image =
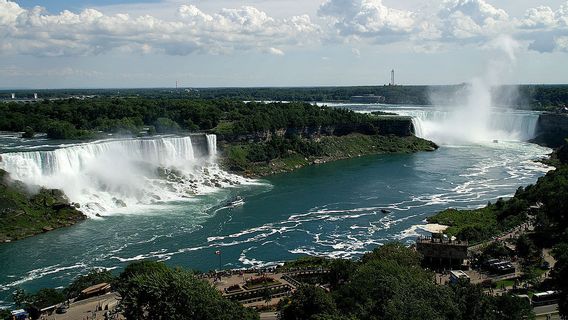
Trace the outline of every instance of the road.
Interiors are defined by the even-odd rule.
[[[552,318],[548,318],[549,319],[560,319],[558,312],[558,305],[556,304],[552,304],[554,305],[550,305],[535,307],[533,310],[537,317],[537,319],[546,319],[548,314],[550,314]]]
[[[264,313],[260,313],[260,320],[274,320],[278,319],[278,313],[276,312],[262,312]]]

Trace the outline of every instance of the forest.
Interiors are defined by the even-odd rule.
[[[97,132],[137,135],[145,126],[150,133],[170,133],[180,131],[204,131],[217,133],[228,139],[240,135],[288,128],[321,127],[333,126],[335,134],[346,134],[356,132],[367,134],[376,134],[377,117],[357,113],[343,109],[315,106],[304,102],[286,103],[246,103],[236,100],[223,99],[209,100],[129,98],[109,98],[46,100],[36,103],[0,103],[0,130],[7,131],[25,132],[25,136],[33,136],[33,132],[45,132],[50,139],[71,139],[90,138]]]

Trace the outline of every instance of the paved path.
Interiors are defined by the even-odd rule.
[[[278,319],[278,313],[276,312],[263,312],[265,313],[260,313],[260,319],[263,320],[274,320]]]
[[[560,319],[560,317],[558,313],[558,305],[556,304],[552,304],[554,305],[550,305],[535,307],[533,310],[537,317],[535,318],[540,319]],[[548,315],[551,317],[547,318],[547,316]]]
[[[508,232],[501,234],[489,240],[483,242],[476,245],[471,246],[467,249],[471,252],[481,251],[485,247],[490,244],[497,241],[501,241],[512,238],[516,238],[523,234],[534,230],[532,224],[527,222],[520,225],[514,228]]]
[[[53,320],[73,320],[94,319],[105,320],[104,316],[105,310],[96,312],[97,306],[102,306],[103,310],[106,304],[110,310],[113,310],[116,306],[118,302],[118,294],[114,293],[110,293],[105,295],[95,297],[71,303],[67,312],[63,314],[53,314],[44,319]],[[124,319],[122,316],[118,319]]]

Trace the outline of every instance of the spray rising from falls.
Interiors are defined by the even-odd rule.
[[[512,68],[515,62],[515,53],[518,43],[510,37],[502,36],[492,41],[488,46],[491,50],[485,74],[470,81],[468,85],[463,86],[448,96],[442,97],[431,95],[432,105],[453,105],[452,107],[438,108],[434,110],[409,115],[415,117],[414,124],[416,134],[442,144],[447,144],[469,142],[480,143],[498,140],[507,140],[524,141],[534,137],[538,115],[534,114],[523,114],[508,108],[495,108],[506,100],[508,104],[515,103],[515,90],[501,86],[504,77]],[[496,101],[495,96],[500,96],[500,101]]]
[[[502,141],[527,141],[535,137],[536,133],[539,114],[534,112],[518,112],[507,110],[492,109],[488,114],[488,118],[484,122],[462,121],[457,120],[455,111],[448,108],[433,108],[430,110],[406,110],[397,112],[403,115],[411,116],[416,136],[434,141],[440,143],[471,142],[490,142],[495,140]]]
[[[215,161],[216,147],[216,135],[198,135],[181,137],[163,137],[151,139],[130,139],[93,142],[47,151],[20,152],[3,154],[0,167],[9,172],[14,179],[23,181],[28,185],[62,189],[72,201],[81,204],[81,210],[90,215],[102,215],[114,212],[127,211],[134,207],[138,207],[162,201],[186,199],[198,194],[208,193],[220,188],[242,183],[247,180],[220,170]]]

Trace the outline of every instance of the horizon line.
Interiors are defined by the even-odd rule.
[[[186,87],[152,86],[128,87],[67,87],[51,88],[29,87],[11,87],[0,87],[0,92],[7,91],[42,90],[40,91],[63,90],[133,90],[144,89],[148,90],[167,89],[179,90],[188,89],[288,89],[331,88],[345,88],[368,87],[447,87],[465,85],[469,83],[463,81],[462,83],[446,84],[396,84],[393,86],[388,84],[376,85],[316,85],[294,86],[190,86]],[[491,87],[508,86],[568,86],[568,83],[526,83],[512,84],[500,84]]]

